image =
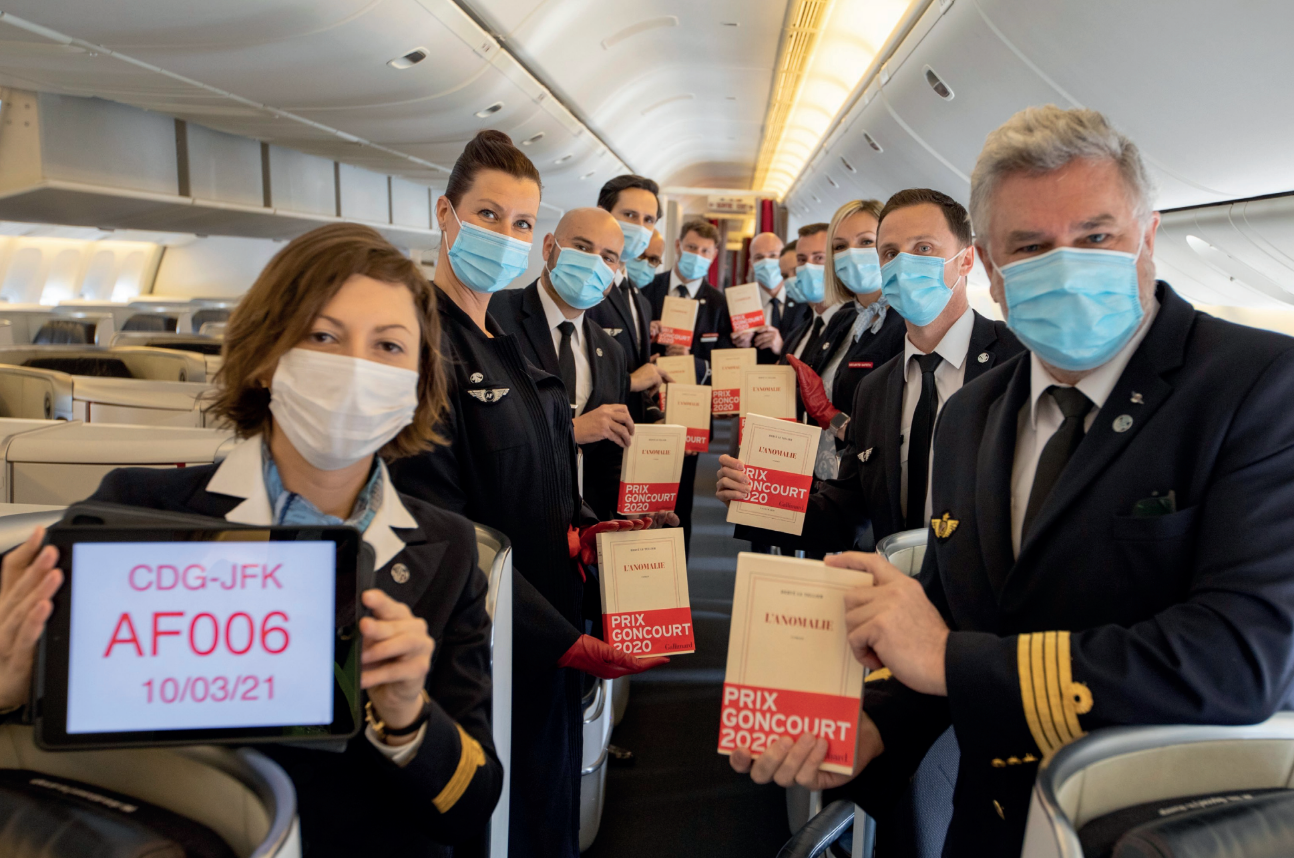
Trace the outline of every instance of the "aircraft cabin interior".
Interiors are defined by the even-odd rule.
[[[274,0],[3,0],[0,4],[0,553],[0,856],[223,858],[362,856],[603,856],[1165,858],[1294,855],[1294,408],[1294,100],[1288,92],[1294,5],[1273,0]],[[613,550],[652,535],[669,544],[669,594]],[[326,565],[298,595],[278,595],[273,563]],[[631,656],[620,622],[686,635]],[[792,630],[793,599],[815,587],[831,619]],[[124,587],[92,580],[135,547]]]

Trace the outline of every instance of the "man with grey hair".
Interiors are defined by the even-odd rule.
[[[827,744],[811,737],[776,743],[754,765],[779,782],[838,788],[878,816],[883,840],[888,814],[932,742],[952,725],[962,752],[944,855],[1019,856],[1036,773],[1059,749],[1098,726],[1255,723],[1289,706],[1294,657],[1294,545],[1288,533],[1294,510],[1294,339],[1218,320],[1196,310],[1154,275],[1153,250],[1159,215],[1153,212],[1148,174],[1135,145],[1095,112],[1048,107],[1023,110],[989,136],[973,174],[971,195],[977,247],[1008,325],[1029,350],[966,385],[946,403],[935,440],[930,536],[920,579],[909,579],[877,555],[846,553],[826,562],[873,573],[875,585],[846,595],[846,622],[854,655],[872,669],[859,728],[859,774],[854,778],[817,771]]]

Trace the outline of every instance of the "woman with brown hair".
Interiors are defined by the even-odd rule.
[[[447,403],[435,293],[414,264],[369,227],[336,223],[295,238],[274,257],[229,319],[213,411],[231,423],[241,441],[221,464],[168,470],[119,469],[106,476],[93,500],[214,517],[247,524],[352,524],[375,553],[376,586],[363,593],[361,684],[367,696],[368,727],[339,753],[287,745],[262,747],[290,774],[297,792],[305,856],[429,856],[453,854],[449,844],[481,836],[500,793],[503,777],[490,730],[489,619],[485,609],[487,582],[477,566],[473,527],[466,519],[395,491],[384,462],[428,450],[440,441],[435,428]],[[59,584],[50,547],[40,551],[40,530],[4,559],[3,581],[14,589],[43,596]],[[33,619],[49,616],[42,604]]]
[[[435,211],[443,235],[435,273],[446,363],[451,369],[448,409],[440,429],[449,443],[400,463],[394,475],[402,490],[504,532],[512,541],[514,564],[514,662],[509,857],[575,858],[578,854],[582,672],[610,679],[661,664],[666,659],[636,659],[585,633],[585,619],[601,619],[595,584],[585,588],[585,570],[579,563],[582,545],[586,563],[594,557],[593,536],[599,529],[648,523],[607,522],[600,525],[580,499],[576,476],[577,462],[569,399],[560,379],[527,362],[518,343],[488,315],[490,297],[526,270],[541,196],[540,175],[528,158],[500,131],[481,131],[457,160]]]

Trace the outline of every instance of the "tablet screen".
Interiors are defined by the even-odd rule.
[[[334,654],[337,545],[332,541],[238,541],[235,533],[226,533],[228,541],[142,542],[78,542],[72,546],[66,733],[73,734],[330,724],[334,717]]]

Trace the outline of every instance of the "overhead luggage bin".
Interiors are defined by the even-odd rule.
[[[503,767],[504,777],[501,794],[490,820],[487,855],[496,858],[506,858],[508,849],[510,764],[512,699],[513,621],[513,574],[511,542],[504,534],[477,523],[475,527],[478,556],[478,566],[487,577],[488,585],[486,607],[492,622],[491,629],[492,730],[496,753]]]
[[[6,500],[13,503],[50,504],[69,504],[85,499],[96,490],[103,476],[115,468],[133,466],[165,468],[209,464],[222,461],[235,442],[232,432],[208,429],[129,425],[66,423],[18,435],[10,440],[5,451]]]
[[[295,789],[289,777],[277,764],[255,750],[202,746],[174,749],[141,749],[86,751],[55,753],[42,751],[34,746],[31,728],[13,724],[0,726],[0,768],[28,770],[79,782],[132,797],[183,816],[211,829],[241,858],[301,858],[301,846]]]

